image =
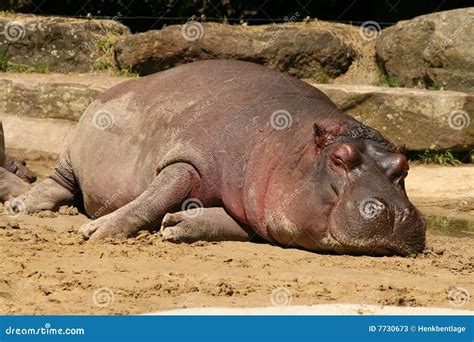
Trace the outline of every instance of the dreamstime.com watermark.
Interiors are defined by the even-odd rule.
[[[93,38],[86,42],[85,41],[85,46],[90,49],[93,49],[99,41],[113,31],[113,23],[114,21],[118,21],[123,16],[121,12],[119,12],[109,21],[105,21],[97,35]]]
[[[362,216],[367,219],[372,219],[376,217],[384,210],[385,206],[385,205],[378,200],[374,198],[367,198],[360,203],[359,207],[359,211]]]
[[[468,127],[470,124],[470,119],[469,115],[466,111],[462,110],[454,110],[449,113],[448,118],[448,124],[451,129],[457,130],[461,130]]]
[[[440,223],[443,227],[447,227],[452,219],[456,216],[458,212],[463,210],[463,208],[467,207],[468,203],[473,200],[474,194],[470,193],[471,194],[468,194],[466,198],[465,198],[453,209],[449,212],[449,214],[443,217],[442,218]]]
[[[470,295],[468,290],[464,288],[460,287],[452,287],[448,292],[447,296],[449,304],[454,307],[459,308],[464,306],[468,303],[470,299]]]
[[[293,119],[291,114],[287,111],[282,109],[280,110],[274,111],[271,115],[270,120],[271,127],[277,130],[282,130],[291,127]]]
[[[26,204],[25,204],[23,199],[21,197],[19,198],[12,199],[10,204],[8,205],[4,205],[4,215],[9,217],[11,218],[15,218],[23,214],[27,214]]]
[[[202,115],[208,111],[211,104],[211,103],[208,99],[201,107],[194,111],[192,116],[188,119],[186,121],[183,125],[179,127],[174,129],[172,135],[173,138],[178,138],[189,128],[197,122]]]
[[[190,198],[185,200],[182,204],[181,209],[188,218],[193,218],[198,216],[201,215],[204,209],[203,203],[198,199],[196,198]]]
[[[273,33],[269,40],[264,43],[260,50],[260,52],[268,48],[276,42],[279,38],[286,30],[289,25],[295,22],[299,18],[300,14],[299,12],[295,12],[291,17],[286,16],[284,19],[283,27],[279,29]]]
[[[10,326],[5,329],[5,335],[9,336],[22,335],[85,335],[86,332],[84,328],[56,328],[52,327],[50,323],[45,323],[43,327],[31,328],[33,327],[14,327]]]
[[[381,27],[377,22],[373,21],[367,21],[363,23],[362,23],[359,28],[359,33],[362,38],[367,41],[370,41],[375,39],[380,35],[381,31]]]
[[[104,110],[100,110],[96,112],[95,112],[93,116],[93,125],[96,129],[101,130],[106,130],[112,128],[115,124],[115,119],[113,115],[110,111]]]
[[[272,305],[277,306],[286,306],[291,304],[292,300],[292,295],[291,291],[287,288],[283,287],[280,287],[275,289],[271,292],[270,299]]]
[[[120,199],[121,199],[124,194],[122,190],[118,190],[118,191],[114,193],[111,197],[107,199],[104,203],[91,217],[91,219],[95,219],[100,217],[104,215],[106,213],[107,209],[112,208],[114,203],[115,203]]]
[[[444,49],[446,48],[454,42],[461,34],[464,31],[470,27],[474,21],[474,15],[470,15],[470,16],[466,18],[463,22],[456,26],[458,27],[452,32],[443,40],[441,44],[441,48]]]
[[[113,291],[106,287],[102,287],[95,290],[92,296],[92,302],[93,302],[95,306],[102,308],[108,307],[112,305],[115,301],[115,297]]]
[[[181,26],[182,27],[181,32],[182,36],[186,41],[190,42],[194,42],[198,41],[202,39],[204,35],[204,29],[202,25],[198,22],[194,21],[190,21]]]
[[[3,32],[2,32],[6,39],[11,42],[15,42],[24,38],[25,38],[26,34],[26,29],[24,23],[20,21],[11,21],[4,25],[4,27]]]

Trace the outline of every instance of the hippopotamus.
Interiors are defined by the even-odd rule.
[[[79,121],[69,146],[61,156],[53,174],[21,196],[9,202],[10,209],[29,213],[41,210],[55,210],[60,206],[76,202],[92,220],[79,228],[86,239],[111,237],[128,238],[142,230],[161,231],[164,239],[171,242],[264,240],[277,245],[321,252],[386,255],[407,255],[423,251],[425,244],[425,221],[407,197],[403,183],[408,171],[407,158],[378,132],[342,112],[325,94],[303,81],[250,62],[223,60],[208,60],[186,64],[151,75],[126,81],[107,90],[88,106]]]
[[[0,122],[0,202],[2,203],[8,200],[24,193],[30,188],[30,184],[36,181],[36,175],[27,167],[25,161],[9,155],[5,153],[5,142],[2,122]]]

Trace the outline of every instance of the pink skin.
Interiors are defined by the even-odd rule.
[[[25,195],[9,203],[14,211],[19,201],[31,212],[81,200],[86,214],[97,219],[79,228],[85,238],[128,237],[143,229],[153,230],[161,227],[164,237],[173,242],[224,239],[241,241],[257,236],[274,243],[320,251],[391,254],[407,254],[412,251],[419,251],[424,242],[424,225],[417,219],[408,220],[413,226],[414,235],[404,228],[389,241],[378,238],[375,229],[359,227],[356,233],[346,228],[352,221],[341,212],[344,202],[362,201],[364,193],[355,199],[349,195],[372,184],[384,185],[384,192],[372,187],[370,195],[394,200],[394,206],[386,209],[395,212],[409,206],[408,200],[392,189],[391,170],[398,168],[396,160],[400,154],[376,132],[343,113],[321,92],[301,81],[254,64],[244,62],[215,60],[188,64],[153,75],[125,82],[107,91],[89,106],[81,118],[71,145],[62,156],[54,174]],[[292,123],[280,130],[273,114],[283,110],[290,114]],[[183,205],[190,199],[203,204],[203,212],[196,216],[190,214]],[[372,225],[388,224],[386,229],[394,231],[394,222],[375,220]],[[336,222],[335,213],[345,220]]]

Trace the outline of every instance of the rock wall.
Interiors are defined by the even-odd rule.
[[[81,20],[65,18],[10,14],[0,15],[0,30],[3,34],[0,40],[0,51],[1,61],[10,63],[10,68],[21,69],[45,70],[65,73],[72,72],[88,72],[103,68],[105,64],[110,63],[107,49],[111,49],[113,41],[122,35],[131,33],[127,27],[114,20]]]
[[[388,75],[393,77],[398,85],[408,87],[427,87],[448,89],[474,93],[474,8],[469,8],[435,13],[418,17],[411,20],[402,21],[393,26],[383,30],[377,41],[376,48],[377,56]]]
[[[450,91],[433,91],[418,89],[390,88],[367,86],[331,84],[312,84],[329,96],[342,110],[368,125],[375,128],[396,144],[411,150],[438,149],[469,150],[474,148],[474,127],[471,123],[474,110],[474,95]],[[9,147],[22,148],[29,148],[41,146],[41,149],[58,153],[64,148],[66,143],[65,132],[72,132],[72,128],[88,105],[103,91],[127,79],[122,77],[23,74],[17,75],[0,76],[0,118],[3,122]]]
[[[211,23],[192,22],[184,25],[173,25],[160,30],[149,31],[141,34],[124,36],[119,39],[115,47],[115,54],[119,68],[131,68],[143,75],[154,73],[177,65],[205,59],[235,59],[253,62],[302,78],[325,77],[329,79],[337,77],[347,72],[356,56],[356,52],[349,43],[336,34],[348,29],[345,24],[334,27],[330,30],[328,26],[292,24],[255,26],[235,26]]]

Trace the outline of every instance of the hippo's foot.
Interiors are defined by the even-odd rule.
[[[70,165],[68,153],[64,153],[60,157],[56,166],[55,171],[52,175],[32,188],[26,193],[6,203],[6,209],[15,213],[32,213],[44,210],[57,210],[61,205],[71,204],[78,189],[72,169]]]
[[[176,243],[190,243],[198,241],[250,241],[250,231],[243,228],[243,226],[237,222],[222,208],[196,208],[178,212],[166,214],[162,222],[161,231],[163,238],[168,241]]]
[[[7,155],[5,155],[5,169],[17,175],[17,176],[23,180],[28,183],[32,183],[36,181],[36,175],[26,166],[26,162],[20,159]]]
[[[56,210],[62,205],[70,203],[75,195],[60,185],[55,181],[48,178],[32,188],[26,193],[11,200],[5,204],[6,209],[14,213],[32,213],[44,210]]]
[[[116,213],[112,213],[107,215],[83,225],[79,228],[79,232],[87,239],[99,239],[109,237],[122,238],[126,238],[132,235],[133,231],[126,229],[127,225],[125,224],[119,224],[118,218]]]

